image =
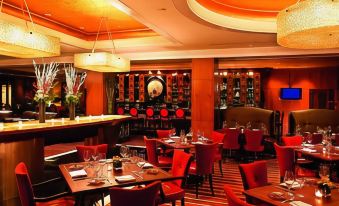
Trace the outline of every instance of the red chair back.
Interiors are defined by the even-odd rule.
[[[267,165],[266,161],[257,161],[252,163],[246,164],[239,164],[239,168],[243,183],[244,189],[246,190],[258,187],[267,185],[268,182],[267,177]]]
[[[219,144],[224,142],[225,134],[223,133],[218,132],[214,131],[213,131],[211,135],[211,138],[214,143],[218,143],[216,155],[215,160],[221,160],[222,158],[222,145]]]
[[[185,177],[187,176],[191,161],[192,161],[192,155],[180,150],[174,150],[173,161],[171,171],[173,177]],[[182,179],[178,179],[173,181],[176,185],[181,187],[183,181]]]
[[[161,184],[159,180],[150,184],[143,188],[136,187],[133,189],[127,189],[116,187],[114,187],[110,188],[110,205],[115,206],[124,206],[122,205],[130,206],[134,205],[143,206],[155,206],[156,204],[156,199],[160,189]]]
[[[15,171],[16,178],[18,190],[21,203],[22,206],[35,206],[33,189],[32,186],[28,173],[26,165],[22,162],[21,162],[16,166]]]
[[[229,206],[251,206],[251,204],[249,204],[243,201],[237,197],[233,191],[230,186],[226,185],[224,185],[224,189],[228,203]]]
[[[301,136],[291,136],[289,137],[282,137],[282,139],[283,143],[287,146],[301,146],[303,141],[303,137]]]
[[[197,144],[195,145],[196,153],[196,174],[199,175],[212,174],[214,159],[216,154],[217,148],[217,143],[212,143],[214,144]]]
[[[285,146],[279,146],[278,144],[274,143],[274,146],[276,153],[279,166],[280,176],[280,181],[282,181],[286,171],[288,170],[295,171],[295,165],[294,163],[295,157],[293,148],[292,148]]]
[[[156,150],[157,150],[157,146],[156,142],[157,143],[156,139],[149,139],[145,136],[144,135],[144,140],[146,147],[147,157],[147,161],[154,165],[158,165],[159,164],[157,155]]]
[[[148,107],[146,110],[146,117],[148,118],[152,118],[154,115],[154,109],[152,107]]]
[[[157,136],[159,138],[169,138],[170,136],[173,132],[173,130],[171,129],[167,130],[156,130]]]
[[[108,145],[106,144],[102,144],[98,145],[87,145],[89,146],[82,145],[78,145],[76,146],[78,157],[80,161],[84,161],[83,157],[84,151],[88,150],[92,153],[103,153],[107,154],[108,149]]]
[[[238,129],[225,128],[224,130],[225,134],[224,142],[223,147],[225,149],[239,149],[240,147],[240,146],[238,138],[240,134],[240,130]]]
[[[339,133],[335,134],[335,145],[338,146],[339,146]]]
[[[310,144],[320,144],[322,142],[323,136],[321,133],[313,133],[312,136],[312,143]]]
[[[265,150],[262,144],[263,136],[263,132],[260,130],[245,130],[244,135],[245,133],[245,139],[246,143],[244,147],[246,151],[252,151],[257,152]]]
[[[137,117],[138,115],[138,110],[136,108],[132,107],[132,109],[131,107],[129,112],[132,117]]]
[[[185,112],[182,108],[178,108],[177,110],[176,108],[175,114],[176,118],[185,118]]]
[[[118,107],[117,110],[117,114],[119,115],[123,115],[124,113],[124,108],[122,107]]]
[[[169,112],[167,108],[162,108],[160,111],[160,117],[163,118],[168,118],[169,114]]]

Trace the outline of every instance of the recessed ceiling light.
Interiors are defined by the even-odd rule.
[[[84,30],[86,28],[82,26],[78,28],[82,29],[80,30]]]
[[[50,13],[46,13],[43,15],[48,16],[52,16]]]

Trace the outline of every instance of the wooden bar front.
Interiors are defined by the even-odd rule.
[[[113,146],[117,139],[117,132],[120,127],[120,123],[130,118],[129,116],[113,115],[106,115],[104,116],[81,117],[77,120],[59,119],[49,120],[44,123],[38,123],[38,121],[31,121],[19,123],[6,123],[0,126],[0,205],[18,205],[18,195],[16,182],[14,172],[15,166],[20,162],[25,162],[28,168],[31,178],[33,182],[39,181],[43,177],[44,161],[44,145],[45,139],[56,138],[60,137],[65,138],[65,137],[70,138],[80,137],[84,138],[87,144],[107,143],[111,146]]]

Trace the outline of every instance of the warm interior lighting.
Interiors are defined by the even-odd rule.
[[[161,73],[160,69],[159,71],[158,69],[157,74],[160,75]]]
[[[277,42],[282,46],[290,48],[311,49],[334,48],[339,47],[339,0],[305,0],[297,3],[280,12],[277,17]]]
[[[75,54],[74,57],[74,66],[78,68],[100,72],[129,72],[130,70],[130,62],[129,60],[115,54],[104,52],[95,52],[93,53],[85,53]]]
[[[15,57],[22,58],[32,58],[43,57],[60,56],[60,39],[55,37],[48,36],[34,31],[30,31],[26,28],[17,25],[0,19],[0,54],[2,55]]]

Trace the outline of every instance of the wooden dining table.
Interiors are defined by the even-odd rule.
[[[157,142],[163,145],[168,148],[172,149],[176,149],[189,150],[195,147],[194,143],[191,142],[183,143],[180,141],[180,137],[178,137],[174,136],[176,137],[166,138],[159,138],[158,137]],[[172,142],[169,142],[170,141]]]
[[[331,163],[335,163],[339,161],[339,147],[337,147],[331,146],[331,148],[330,152],[324,152],[324,146],[319,144],[320,145],[314,145],[306,147],[299,147],[294,150],[298,153],[301,153],[304,157],[324,162]],[[311,150],[306,150],[302,148],[308,148]]]
[[[339,206],[339,193],[338,189],[332,189],[331,193],[331,197],[326,198],[316,197],[315,192],[316,186],[312,185],[305,185],[302,189],[298,188],[292,190],[294,197],[293,201],[300,201],[307,204],[315,206]],[[247,190],[243,192],[246,196],[260,200],[271,205],[280,206],[295,205],[289,201],[283,202],[285,199],[283,198],[278,200],[270,198],[269,194],[273,192],[280,192],[286,195],[288,189],[277,184],[267,185],[268,186],[259,187]]]
[[[121,170],[116,170],[112,168],[113,164],[110,162],[105,164],[103,168],[104,173],[101,181],[95,182],[93,181],[95,176],[94,166],[87,163],[81,162],[83,163],[78,163],[62,164],[58,166],[71,192],[77,198],[77,203],[81,205],[82,200],[87,194],[92,193],[97,194],[101,192],[106,192],[111,187],[124,187],[136,185],[147,184],[154,181],[169,181],[179,177],[174,177],[169,173],[155,166],[151,168],[142,170],[136,163],[128,162],[123,162]],[[74,171],[74,167],[81,171],[82,167],[87,173],[86,177],[72,178],[69,172]],[[124,182],[118,182],[115,177],[129,175],[133,176],[136,180]],[[155,170],[157,171],[155,174]]]

